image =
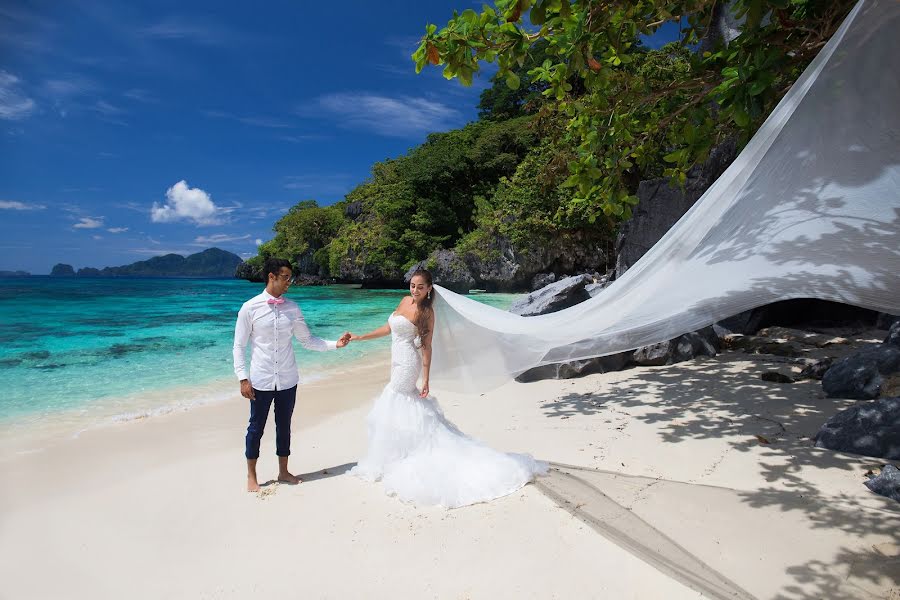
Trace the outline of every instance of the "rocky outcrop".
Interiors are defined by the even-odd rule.
[[[632,352],[631,363],[643,366],[655,366],[683,362],[701,356],[716,356],[720,348],[720,340],[711,326],[695,332],[691,332],[667,341],[640,348]]]
[[[894,460],[900,460],[900,398],[893,397],[857,404],[838,413],[828,420],[815,437],[815,447]]]
[[[53,277],[75,277],[76,273],[74,269],[71,265],[67,264],[59,263],[54,266],[51,271],[50,276]]]
[[[617,354],[583,360],[579,360],[562,363],[544,365],[530,369],[516,377],[516,381],[525,383],[548,379],[566,379],[585,376],[591,374],[623,370],[629,363],[631,352]]]
[[[900,371],[900,347],[889,344],[882,344],[861,349],[838,361],[822,377],[822,387],[828,397],[860,399],[865,400],[876,398],[880,395],[886,378]]]
[[[406,272],[404,279],[408,283],[416,270],[422,268],[429,270],[433,278],[433,282],[458,293],[467,293],[475,287],[475,281],[465,263],[455,251],[441,249],[433,252],[427,260],[419,262]]]
[[[263,268],[262,263],[250,262],[245,261],[238,265],[235,271],[235,278],[244,279],[251,282],[261,283],[266,281],[263,275]]]
[[[891,327],[887,336],[883,342],[883,344],[887,345],[891,345],[900,348],[900,321],[895,321]]]
[[[900,321],[900,316],[890,314],[886,313],[878,313],[876,321],[875,327],[881,329],[890,329],[896,322]]]
[[[293,257],[292,262],[294,266],[293,270],[295,275],[304,275],[313,278],[324,278],[328,276],[327,269],[318,263],[314,257],[317,251],[322,248],[321,244],[311,244],[303,253]]]
[[[807,298],[781,301],[748,310],[718,322],[717,326],[728,333],[747,334],[754,334],[761,329],[772,326],[824,328],[842,326],[874,326],[879,314],[870,310],[836,302]]]
[[[341,260],[338,271],[340,280],[348,282],[360,282],[364,289],[387,289],[404,287],[404,271],[399,268],[384,268],[370,263],[365,260],[366,249],[362,249],[358,251],[351,249]]]
[[[590,298],[589,294],[585,289],[588,284],[592,283],[592,279],[586,275],[569,277],[553,283],[516,301],[509,310],[515,314],[523,316],[534,316],[556,312],[572,306]]]
[[[345,217],[352,220],[358,220],[362,216],[363,212],[363,205],[362,201],[356,201],[348,203],[345,207],[344,212]]]
[[[555,273],[539,273],[532,279],[530,291],[537,291],[555,282],[557,278]]]
[[[501,236],[493,237],[490,248],[483,248],[478,252],[466,252],[462,257],[475,281],[476,287],[494,292],[532,290],[535,278],[539,274],[551,273],[560,274],[571,274],[593,272],[605,265],[608,259],[601,238],[595,239],[582,232],[561,234],[555,239],[535,244],[526,248],[517,248],[507,239]]]
[[[812,379],[821,380],[833,364],[833,358],[827,357],[807,365],[801,370],[800,377],[802,379]]]
[[[683,189],[672,185],[668,178],[663,178],[641,181],[638,187],[637,194],[639,200],[632,213],[632,218],[622,224],[616,243],[616,277],[619,277],[632,265],[649,250],[700,197],[713,182],[718,178],[737,156],[737,145],[735,139],[730,139],[713,149],[707,161],[690,169]]]
[[[874,493],[890,498],[896,501],[900,502],[900,469],[890,464],[886,464],[882,468],[880,473],[864,482],[865,486]]]

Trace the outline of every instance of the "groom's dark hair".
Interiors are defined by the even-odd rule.
[[[290,262],[286,259],[270,257],[264,263],[264,276],[267,282],[269,274],[275,275],[276,277],[280,274],[281,268],[286,267],[293,270]]]

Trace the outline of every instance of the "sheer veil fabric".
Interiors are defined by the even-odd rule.
[[[455,391],[480,392],[497,386],[537,365],[607,355],[664,341],[748,309],[784,299],[806,297],[836,301],[896,314],[900,313],[900,76],[900,3],[896,0],[860,0],[839,29],[793,86],[736,160],[665,236],[620,278],[592,299],[557,313],[525,318],[477,302],[437,286],[432,381],[432,386]]]

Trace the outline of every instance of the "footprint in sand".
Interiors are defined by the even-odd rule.
[[[264,500],[275,494],[277,490],[277,484],[274,484],[263,487],[260,487],[257,493],[257,497],[261,500]]]

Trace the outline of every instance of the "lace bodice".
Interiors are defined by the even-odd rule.
[[[391,386],[398,391],[403,392],[415,390],[421,370],[420,340],[416,326],[404,316],[393,313],[388,320],[391,331],[392,340],[391,359]]]

